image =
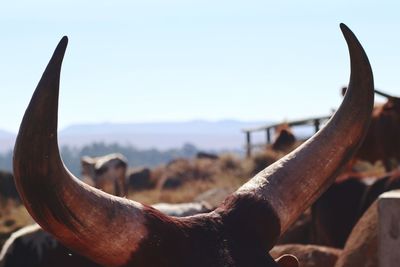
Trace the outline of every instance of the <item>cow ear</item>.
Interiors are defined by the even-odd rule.
[[[299,267],[299,263],[297,257],[293,256],[295,255],[287,254],[285,254],[275,260],[279,267]]]

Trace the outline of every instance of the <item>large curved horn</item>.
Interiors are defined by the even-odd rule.
[[[13,163],[16,185],[22,199],[30,214],[43,228],[51,233],[73,250],[83,252],[86,256],[99,263],[108,266],[121,266],[128,262],[133,253],[142,239],[146,238],[147,233],[145,216],[142,210],[144,207],[139,203],[116,197],[106,194],[79,181],[65,168],[59,154],[57,139],[57,119],[59,84],[61,66],[68,40],[65,36],[58,45],[36,89],[22,121],[15,146]]]
[[[283,233],[300,214],[315,201],[322,192],[331,184],[342,167],[357,149],[365,134],[370,120],[374,99],[374,88],[372,71],[367,57],[360,43],[347,26],[341,24],[340,26],[348,45],[351,63],[351,73],[349,87],[342,104],[338,110],[323,129],[294,151],[259,173],[235,193],[235,199],[252,196],[266,203],[276,215],[279,221],[280,233]]]
[[[285,231],[288,227],[298,216],[302,212],[313,203],[320,194],[331,184],[341,168],[354,153],[363,139],[369,124],[374,100],[374,88],[372,71],[367,57],[361,45],[355,36],[347,26],[341,23],[341,29],[348,45],[351,63],[351,72],[349,88],[341,106],[324,128],[297,149],[261,172],[238,190],[236,194],[253,194],[266,200],[279,217],[281,232]]]

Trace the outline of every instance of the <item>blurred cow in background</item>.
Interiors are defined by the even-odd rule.
[[[347,239],[353,228],[357,222],[371,205],[382,193],[396,189],[400,189],[400,171],[394,171],[384,176],[378,177],[368,177],[354,176],[351,173],[347,178],[340,181],[336,181],[312,206],[312,216],[313,242],[320,245],[343,248]]]
[[[20,199],[17,191],[15,185],[13,176],[11,173],[4,171],[0,171],[0,206],[5,206],[8,202],[12,201],[16,203],[20,203]]]
[[[272,145],[272,149],[276,151],[289,152],[293,147],[296,141],[296,139],[288,124],[286,123],[282,123],[284,124],[281,124],[275,128],[275,136],[274,141]]]
[[[57,241],[53,236],[45,231],[37,224],[33,224],[25,227],[13,233],[4,245],[2,250],[0,252],[0,267],[51,267],[55,266],[60,267],[99,267],[101,266],[70,250]]]
[[[397,166],[400,160],[400,98],[389,95],[375,89],[376,94],[386,97],[387,99],[386,103],[382,104],[378,104],[374,107],[370,126],[365,139],[354,157],[353,164],[358,159],[367,161],[374,163],[381,159],[387,171],[393,170],[393,166],[394,160]],[[342,90],[342,94],[347,90],[345,86]]]
[[[126,177],[127,168],[128,166],[126,158],[122,154],[116,153],[98,157],[93,157],[85,156],[81,158],[82,177],[84,181],[100,189],[105,192],[118,196],[126,196],[127,192]]]

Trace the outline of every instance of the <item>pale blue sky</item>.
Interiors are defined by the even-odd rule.
[[[341,103],[339,88],[348,82],[349,66],[347,47],[339,29],[339,23],[344,22],[355,32],[369,56],[375,76],[376,87],[393,94],[400,95],[400,1],[333,1],[326,3],[319,1],[189,1],[148,0],[144,1],[49,1],[3,1],[0,5],[0,129],[16,132],[32,93],[59,39],[64,35],[69,36],[69,44],[63,66],[61,82],[60,128],[76,123],[117,122],[178,121],[196,119],[217,120],[221,119],[270,120],[296,119],[327,114]]]

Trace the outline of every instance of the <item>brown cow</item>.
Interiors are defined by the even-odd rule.
[[[105,192],[118,196],[127,196],[127,184],[126,180],[127,166],[128,166],[126,158],[121,154],[115,153],[99,157],[93,157],[85,156],[81,158],[82,175],[83,181],[93,181],[93,185],[98,188]]]
[[[350,86],[341,106],[323,129],[294,151],[260,172],[231,195],[215,211],[194,216],[179,218],[168,216],[147,205],[110,195],[83,183],[72,175],[65,167],[60,157],[57,141],[57,117],[60,73],[62,61],[67,44],[66,36],[60,41],[36,89],[22,121],[14,150],[14,172],[17,188],[28,211],[37,222],[67,247],[101,265],[109,266],[190,267],[262,267],[293,266],[293,257],[280,258],[277,262],[267,253],[274,245],[279,237],[318,197],[333,181],[338,172],[353,154],[364,136],[370,120],[374,96],[372,71],[367,57],[361,45],[353,34],[345,25],[340,24],[349,48],[351,67]]]
[[[274,141],[271,146],[273,150],[278,151],[289,152],[293,147],[296,141],[296,139],[289,126],[287,123],[283,123],[276,127],[275,128],[275,137]]]
[[[387,171],[393,170],[393,160],[397,160],[396,164],[398,164],[400,160],[400,98],[388,95],[375,89],[375,93],[387,97],[387,102],[383,104],[379,104],[374,107],[370,126],[365,139],[354,158],[351,165],[353,165],[357,159],[364,160],[374,163],[379,160],[382,160]],[[345,86],[342,91],[346,91]]]
[[[344,248],[337,261],[334,267],[365,267],[379,267],[378,258],[378,205],[376,200],[368,209],[354,227],[346,243]]]
[[[367,189],[367,184],[357,177],[349,177],[349,178],[335,183],[313,204],[312,209],[311,237],[312,243],[320,245],[341,248],[344,246],[347,238],[360,216],[363,197]]]
[[[316,201],[312,207],[312,218],[313,242],[320,245],[342,248],[346,241],[354,226],[373,202],[377,199],[379,195],[387,191],[400,188],[400,171],[396,171],[382,177],[370,177],[366,178],[354,176],[351,176],[341,181],[336,182]]]

